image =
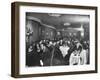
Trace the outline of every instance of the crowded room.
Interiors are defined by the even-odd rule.
[[[90,24],[89,26],[90,15],[70,14],[50,13],[38,13],[26,12],[26,19],[25,34],[26,42],[25,40],[26,46],[25,48],[26,52],[26,66],[29,67],[35,67],[52,66],[73,66],[82,65],[86,65],[90,64],[90,54],[89,49],[90,43],[89,28]]]

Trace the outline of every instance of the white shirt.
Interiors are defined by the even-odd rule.
[[[67,46],[60,46],[60,50],[64,58],[68,53],[69,47]]]

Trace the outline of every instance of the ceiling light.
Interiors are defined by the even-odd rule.
[[[66,22],[68,23],[64,23],[64,26],[70,26],[72,24],[70,23]]]
[[[56,17],[60,17],[61,15],[62,14],[52,13],[47,14],[50,16]]]

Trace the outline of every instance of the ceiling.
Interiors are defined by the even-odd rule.
[[[58,14],[58,16],[54,15],[56,16],[52,15],[54,16],[47,14],[49,13],[26,13],[26,16],[29,16],[34,17],[40,20],[41,20],[41,22],[46,24],[49,25],[50,25],[58,29],[59,28],[70,28],[68,27],[73,28],[78,28],[82,25],[80,24],[89,24],[89,17],[90,19],[89,15],[85,15],[73,14]],[[63,25],[66,24],[67,23],[67,25]]]

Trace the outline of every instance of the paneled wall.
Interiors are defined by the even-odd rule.
[[[41,28],[39,23],[35,21],[31,20],[27,20],[26,25],[26,42],[27,42],[31,44],[31,43],[39,40],[41,38],[39,38],[41,35]]]
[[[48,39],[53,40],[55,37],[56,33],[54,29],[50,28],[49,28],[45,26],[45,27],[42,28],[42,39]]]
[[[27,18],[26,23],[26,42],[30,44],[34,42],[38,41],[42,39],[48,39],[53,40],[55,38],[56,34],[55,30],[46,26],[44,26],[38,22],[33,20],[28,20]]]

